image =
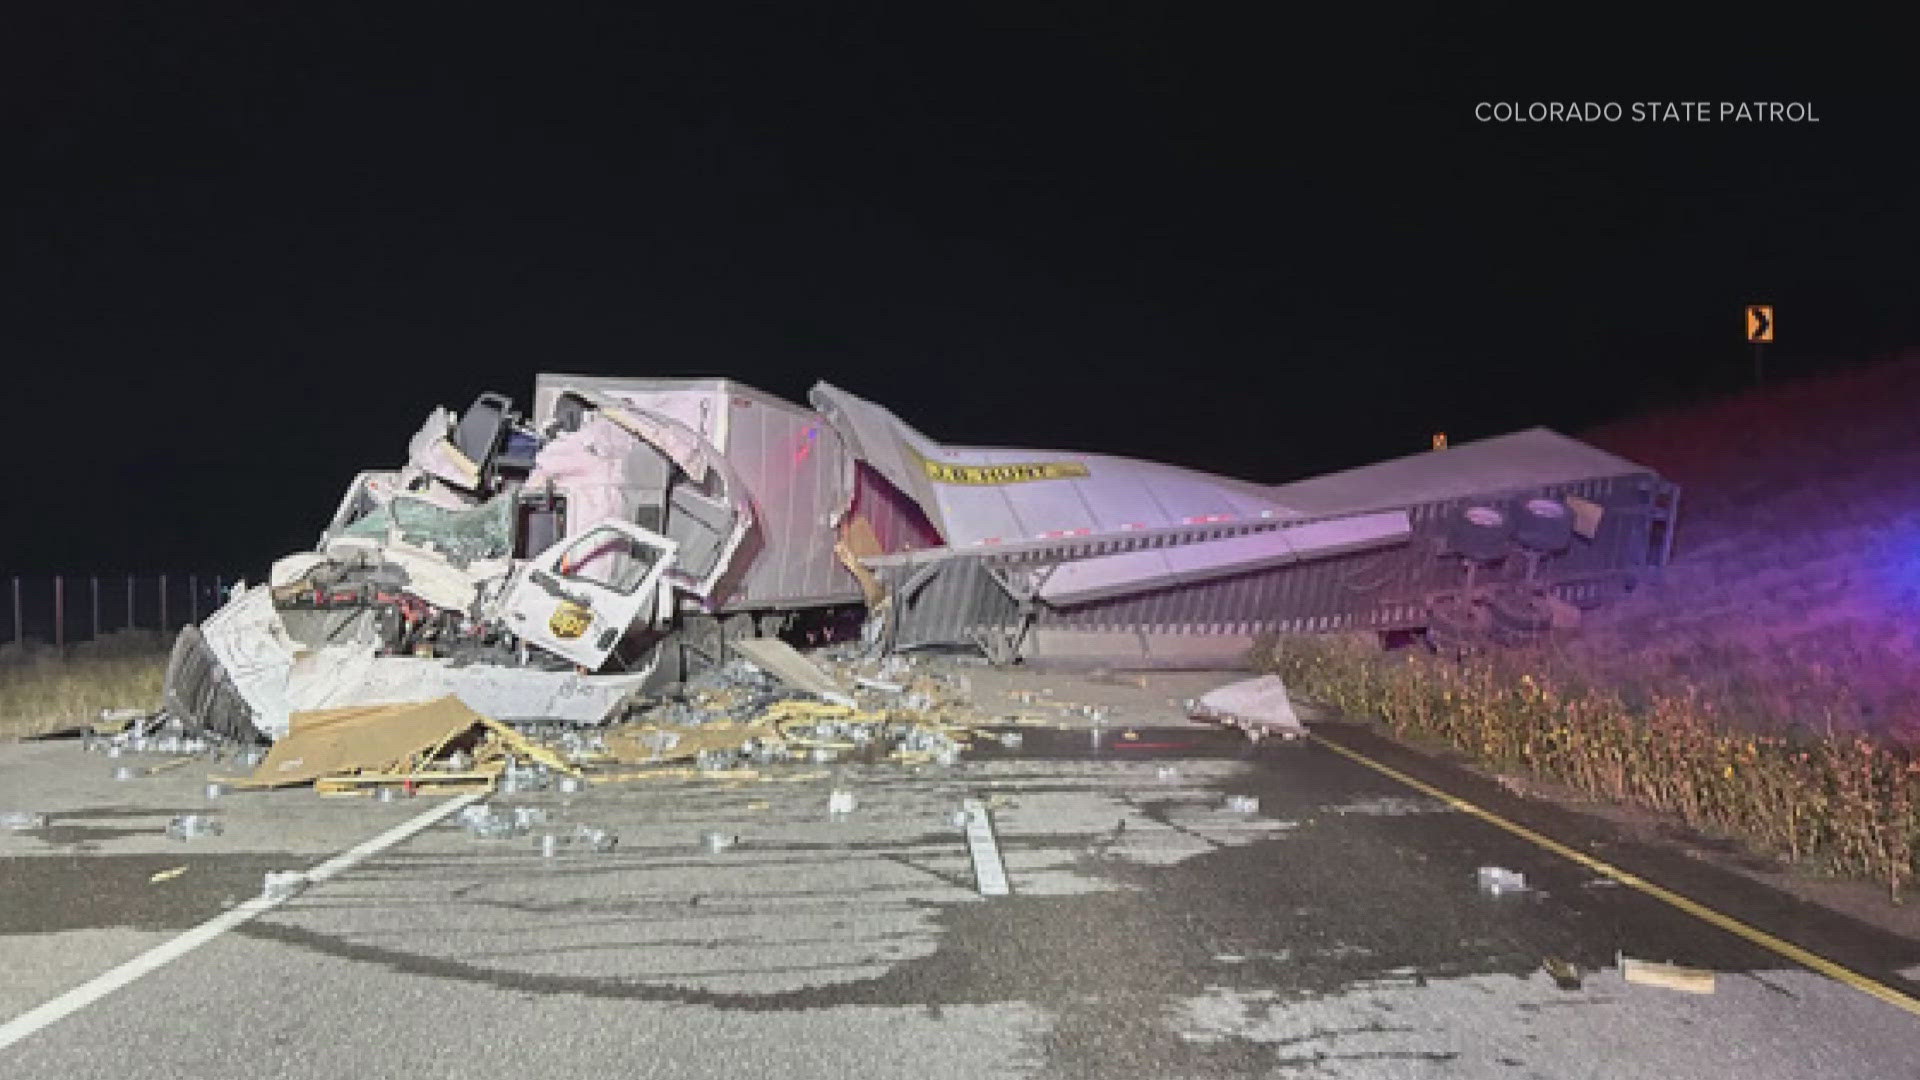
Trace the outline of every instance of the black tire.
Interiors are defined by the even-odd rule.
[[[1470,503],[1458,508],[1448,525],[1449,548],[1453,553],[1478,562],[1491,562],[1507,554],[1513,530],[1512,515],[1502,507],[1486,503]]]
[[[1481,626],[1472,607],[1458,600],[1444,600],[1433,603],[1428,609],[1427,638],[1429,646],[1443,656],[1456,657],[1470,653],[1474,650],[1481,636]]]
[[[1568,507],[1560,499],[1543,497],[1520,500],[1514,508],[1514,538],[1516,542],[1532,550],[1547,554],[1562,552],[1571,544],[1573,517]]]
[[[1553,627],[1552,613],[1539,598],[1528,592],[1520,591],[1504,591],[1494,597],[1491,605],[1494,639],[1502,645],[1521,645],[1537,641]]]

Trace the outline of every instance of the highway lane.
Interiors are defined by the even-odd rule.
[[[1019,749],[984,748],[953,769],[850,766],[764,784],[661,780],[495,799],[617,832],[614,851],[541,858],[530,837],[481,842],[454,828],[433,828],[0,1052],[6,1077],[635,1075],[639,1076],[1456,1077],[1920,1076],[1920,1019],[1480,821],[1317,744],[1253,745],[1207,728],[1175,726],[1028,731]],[[317,860],[423,809],[286,792],[231,801],[228,833],[195,846],[154,839],[150,824],[192,797],[195,777],[88,791],[97,828],[131,835],[6,837],[0,869],[0,959],[12,973],[8,1017],[255,892],[260,868]],[[1916,994],[1892,972],[1920,962],[1920,944],[1882,934],[1498,788],[1341,726],[1327,735]],[[1012,895],[982,898],[956,811],[967,797],[987,805]],[[0,779],[59,785],[62,770],[100,767],[68,745],[25,744],[0,751]],[[1698,996],[1622,980],[1617,955],[1714,969],[1715,993]],[[1523,872],[1529,892],[1489,898],[1475,882],[1482,864]],[[857,794],[853,814],[827,813],[832,785]],[[1579,970],[1578,986],[1562,985],[1542,965],[1549,956]],[[192,868],[162,885],[145,878],[166,862]],[[700,844],[709,830],[740,838],[721,853]],[[1229,796],[1257,798],[1257,812],[1233,810]]]

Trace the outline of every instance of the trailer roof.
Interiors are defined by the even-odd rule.
[[[1630,474],[1653,474],[1652,469],[1544,427],[1530,429],[1275,486],[1269,492],[1287,507],[1312,517],[1416,505],[1483,493],[1489,494]]]

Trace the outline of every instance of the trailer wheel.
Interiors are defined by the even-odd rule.
[[[1427,637],[1428,643],[1436,653],[1451,658],[1458,658],[1474,651],[1482,630],[1481,621],[1472,606],[1460,600],[1451,598],[1433,602],[1428,608]]]
[[[1549,554],[1563,551],[1572,543],[1572,515],[1566,504],[1557,498],[1543,498],[1522,499],[1517,505],[1514,538],[1519,544],[1536,551]]]
[[[1528,592],[1515,590],[1499,593],[1493,599],[1491,606],[1496,641],[1504,645],[1521,645],[1536,641],[1553,626],[1552,613],[1539,598]]]
[[[1453,516],[1448,527],[1449,546],[1454,553],[1479,562],[1488,562],[1498,559],[1506,553],[1513,529],[1511,515],[1499,506],[1483,503],[1470,503],[1461,507]]]

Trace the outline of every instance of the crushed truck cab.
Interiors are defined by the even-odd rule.
[[[540,374],[525,415],[504,394],[484,393],[462,414],[436,407],[406,443],[404,462],[354,476],[314,548],[279,559],[264,585],[238,590],[224,608],[179,637],[166,679],[166,707],[189,724],[239,738],[279,738],[293,712],[344,705],[401,704],[452,694],[498,720],[605,721],[637,695],[665,688],[724,661],[744,639],[781,636],[796,644],[858,636],[874,651],[965,646],[1001,663],[1033,658],[1148,664],[1228,661],[1258,633],[1436,629],[1436,641],[1520,640],[1556,629],[1664,561],[1677,490],[1645,468],[1541,428],[1274,487],[1104,453],[959,447],[929,439],[883,407],[821,382],[803,407],[724,378],[634,379]],[[1554,532],[1528,523],[1577,523]]]

